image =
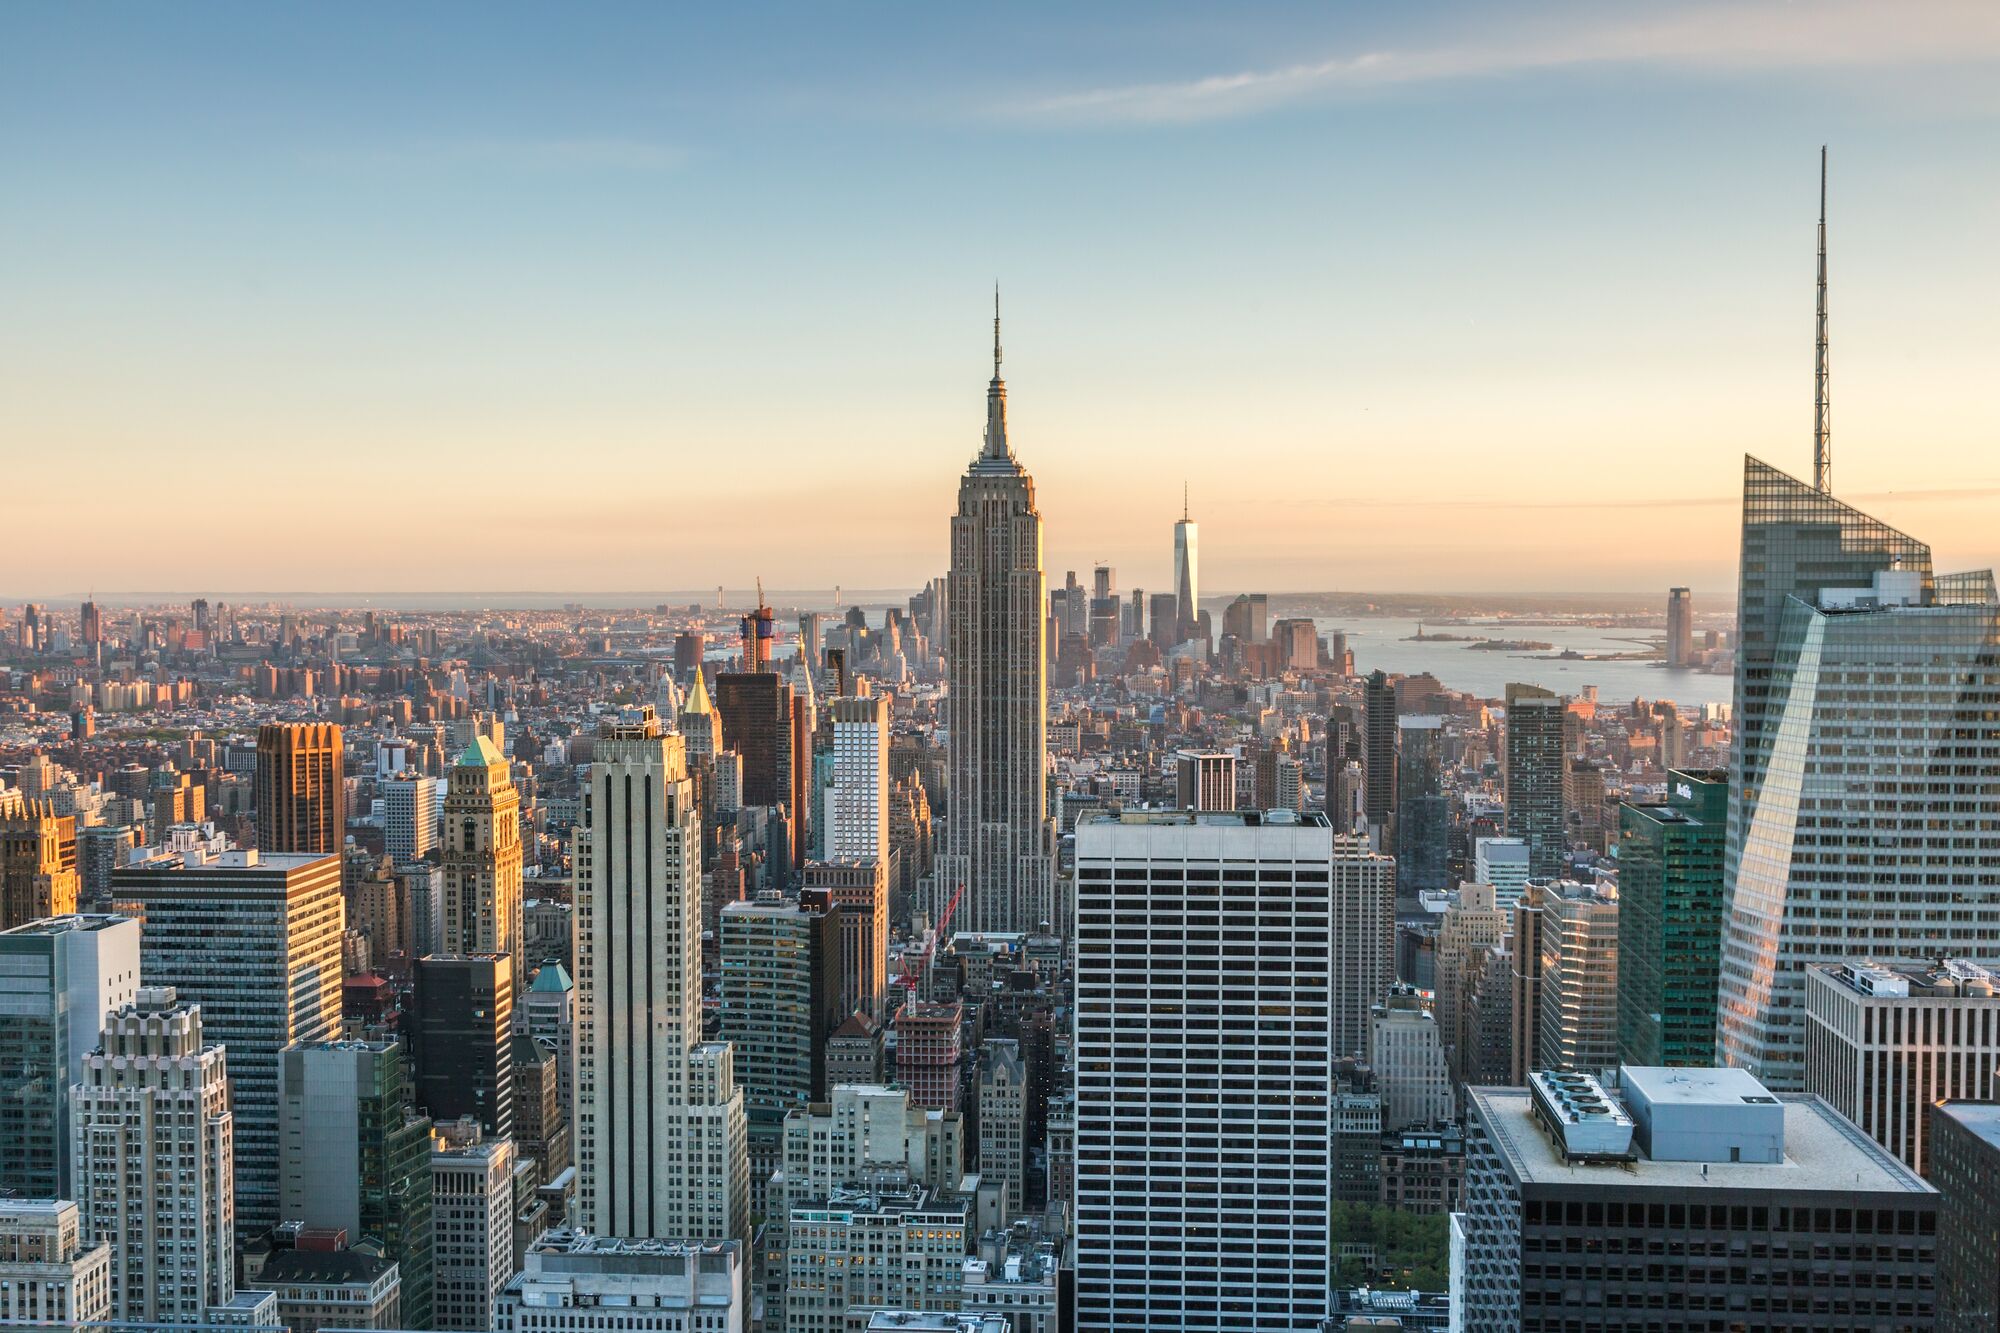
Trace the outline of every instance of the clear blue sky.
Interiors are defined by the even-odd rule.
[[[1859,503],[1935,542],[1947,566],[1992,562],[2000,350],[2000,5],[1741,5],[875,6],[10,6],[0,10],[0,436],[12,481],[4,596],[111,588],[582,589],[913,584],[941,568],[956,476],[979,442],[992,281],[1002,282],[1016,448],[1038,479],[1053,573],[1109,558],[1126,586],[1164,586],[1183,478],[1192,483],[1211,588],[1733,588],[1733,498],[1745,449],[1801,471],[1809,463],[1812,239],[1818,144],[1832,144],[1836,482]]]

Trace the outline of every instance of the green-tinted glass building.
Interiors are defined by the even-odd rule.
[[[1623,805],[1619,848],[1620,944],[1618,987],[1618,1047],[1621,1063],[1637,1066],[1711,1066],[1715,1064],[1717,999],[1724,897],[1723,878],[1729,791],[1726,773],[1672,771],[1664,803]]]
[[[434,1258],[431,1119],[414,1113],[407,1062],[401,1042],[345,1041],[291,1046],[280,1059],[280,1203],[285,1220],[346,1229],[352,1241],[373,1240],[401,1269],[401,1326],[418,1330],[431,1327],[434,1290]]]

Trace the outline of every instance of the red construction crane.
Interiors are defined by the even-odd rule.
[[[939,941],[946,938],[946,933],[965,890],[966,885],[962,881],[957,887],[939,921],[928,934],[923,945],[913,958],[908,952],[903,956],[904,975],[896,979],[896,984],[911,988],[915,987],[929,964]]]

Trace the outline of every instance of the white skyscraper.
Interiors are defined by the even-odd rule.
[[[1510,910],[1523,897],[1529,877],[1529,848],[1525,839],[1495,836],[1474,839],[1475,853],[1474,881],[1494,887],[1496,903],[1502,910]]]
[[[994,376],[989,386],[986,443],[961,480],[958,511],[952,520],[947,647],[949,690],[946,712],[951,772],[945,847],[936,860],[934,916],[964,887],[953,925],[972,931],[1024,931],[1053,918],[1053,836],[1046,815],[1046,597],[1041,524],[1032,479],[1011,452],[1007,437],[996,296]]]
[[[747,1140],[743,1098],[735,1085],[730,1045],[702,1042],[700,827],[681,736],[664,734],[649,704],[604,722],[594,750],[586,810],[575,835],[576,919],[576,1146],[581,1224],[601,1235],[706,1242],[748,1238]]]
[[[78,1205],[85,1245],[110,1245],[113,1318],[129,1322],[200,1323],[209,1307],[228,1304],[234,1295],[233,1121],[224,1050],[204,1043],[200,1007],[179,1001],[173,987],[140,988],[134,1002],[107,1020],[100,1049],[87,1056],[73,1106]]]
[[[1326,1314],[1334,1174],[1331,1159],[1335,994],[1334,835],[1323,813],[1150,811],[1084,820],[1076,833],[1075,1322],[1076,1333],[1168,1327],[1188,1333],[1315,1328]]]
[[[381,786],[383,809],[383,846],[386,853],[397,867],[421,859],[437,845],[438,781],[434,778],[414,771],[383,780]]]
[[[872,858],[888,861],[888,824],[890,705],[888,697],[865,695],[835,698],[831,705],[833,724],[833,784],[828,793],[825,860],[855,863]]]
[[[1335,1055],[1365,1056],[1368,1049],[1373,1011],[1397,980],[1395,953],[1396,860],[1375,851],[1368,836],[1340,833],[1331,837],[1334,1007],[1331,1021]]]

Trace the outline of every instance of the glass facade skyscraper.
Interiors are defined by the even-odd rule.
[[[1730,817],[1725,852],[1726,912],[1718,1003],[1718,1055],[1782,1091],[1802,1087],[1804,968],[1850,958],[1950,955],[1981,959],[2000,953],[2000,606],[1990,572],[1936,576],[1928,546],[1755,459],[1746,460]]]
[[[1666,801],[1656,804],[1626,804],[1621,808],[1619,845],[1620,951],[1618,974],[1618,1036],[1620,1061],[1628,1065],[1710,1067],[1715,1063],[1716,991],[1722,915],[1722,877],[1729,788],[1725,772],[1672,772],[1668,776]]]
[[[1528,684],[1508,684],[1505,693],[1506,725],[1505,756],[1505,828],[1508,836],[1524,840],[1528,846],[1530,878],[1553,878],[1562,874],[1567,843],[1564,794],[1565,790],[1567,701],[1548,690]]]
[[[1420,890],[1442,890],[1453,886],[1449,866],[1449,805],[1443,789],[1444,747],[1443,717],[1435,715],[1417,715],[1398,719],[1399,753],[1396,766],[1395,849],[1399,890],[1409,896]]]

